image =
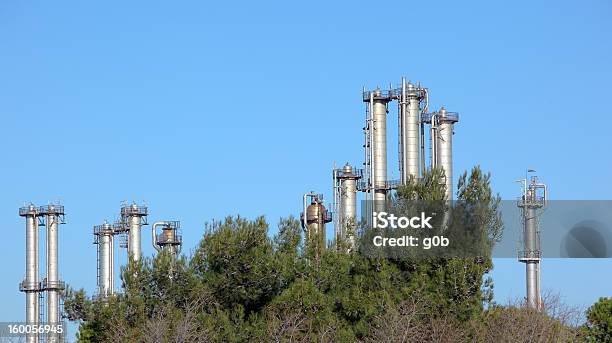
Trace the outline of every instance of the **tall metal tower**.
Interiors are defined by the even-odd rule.
[[[97,246],[97,274],[98,296],[101,298],[106,298],[114,293],[114,238],[115,232],[112,225],[105,221],[105,224],[94,226],[93,235],[94,233],[94,242]]]
[[[537,176],[532,176],[529,185],[527,178],[520,180],[523,184],[523,191],[517,205],[522,211],[523,230],[522,234],[523,248],[518,257],[519,261],[526,264],[526,283],[527,305],[532,308],[542,310],[540,282],[541,277],[540,272],[541,251],[539,223],[538,218],[541,213],[537,213],[547,205],[547,187],[544,183],[539,183]],[[534,171],[529,169],[528,173]]]
[[[159,221],[152,224],[152,244],[155,250],[159,252],[165,250],[176,256],[181,252],[182,236],[179,231],[180,227],[180,221]],[[157,227],[161,227],[162,231],[161,233],[157,234]]]
[[[147,218],[148,210],[146,206],[140,206],[133,202],[131,205],[124,205],[121,209],[121,221],[123,226],[123,230],[127,231],[128,237],[127,247],[128,251],[128,257],[130,257],[137,262],[141,256],[141,227],[144,225],[148,225]]]
[[[364,92],[363,101],[368,104],[367,110],[368,116],[366,128],[366,136],[368,137],[366,143],[367,147],[366,152],[367,177],[369,181],[370,199],[374,201],[375,211],[384,209],[384,205],[387,199],[387,194],[389,190],[387,186],[387,131],[386,127],[387,111],[387,105],[392,99],[391,91],[383,91],[378,89],[368,92]]]
[[[303,195],[303,211],[301,215],[301,222],[306,234],[306,242],[309,244],[315,244],[316,246],[315,253],[317,258],[326,248],[326,235],[325,224],[332,221],[332,215],[325,207],[323,201],[323,195],[311,192]],[[309,197],[311,200],[310,205],[306,205]]]
[[[348,163],[344,167],[333,170],[334,188],[334,207],[335,217],[334,226],[336,243],[341,240],[348,242],[349,250],[355,249],[355,232],[357,224],[357,182],[363,177],[363,170],[354,168]]]
[[[405,185],[411,176],[416,179],[420,179],[421,171],[424,167],[424,149],[421,149],[421,137],[424,133],[422,127],[421,112],[427,113],[428,107],[428,89],[413,85],[411,82],[406,83],[405,78],[402,78],[401,88],[397,89],[393,91],[392,97],[398,100],[399,142],[399,154],[401,183]]]
[[[26,218],[26,272],[25,279],[19,284],[19,290],[26,293],[26,324],[34,326],[39,324],[39,297],[40,287],[38,277],[39,273],[38,218],[38,209],[32,204],[19,209],[19,215]],[[38,334],[26,333],[26,343],[34,343],[38,342]]]
[[[46,226],[46,251],[47,273],[46,277],[41,284],[41,290],[45,290],[47,294],[46,323],[57,325],[60,321],[60,305],[59,301],[60,293],[65,287],[64,283],[59,279],[58,268],[58,234],[59,224],[64,224],[64,207],[58,204],[43,206],[38,209],[39,221],[40,224]],[[50,332],[47,336],[46,342],[59,342],[61,335],[58,333]]]
[[[453,174],[452,159],[454,124],[458,122],[459,117],[457,112],[448,112],[443,106],[439,111],[431,113],[425,114],[424,122],[431,124],[430,132],[431,146],[431,168],[440,168],[444,171],[445,177],[445,182],[446,190],[445,199],[449,201],[453,199]]]

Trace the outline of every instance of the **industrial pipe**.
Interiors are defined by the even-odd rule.
[[[430,133],[431,139],[431,168],[433,169],[437,167],[437,134],[436,130],[437,130],[436,120],[437,114],[433,113],[430,118],[431,122],[431,129]]]

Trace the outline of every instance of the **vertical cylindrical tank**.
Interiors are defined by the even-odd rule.
[[[373,198],[374,202],[374,208],[378,211],[384,209],[387,193],[386,185],[387,177],[387,131],[386,126],[387,106],[388,98],[382,97],[381,90],[376,90],[373,100],[372,108],[373,130],[373,151],[372,162],[374,171],[373,186],[375,190]]]
[[[443,106],[436,116],[437,122],[435,146],[436,152],[432,152],[437,154],[436,159],[437,166],[443,170],[445,175],[446,194],[445,196],[446,200],[452,200],[453,194],[453,171],[452,167],[453,151],[453,138],[454,124],[459,120],[455,113],[452,114],[446,111],[446,110]]]
[[[47,322],[52,323],[57,323],[59,320],[59,295],[56,287],[59,281],[58,270],[58,218],[56,214],[52,213],[47,215],[46,223],[47,221],[47,283],[49,287],[47,294]]]
[[[98,235],[98,258],[99,268],[98,292],[101,297],[106,297],[112,294],[113,290],[113,275],[114,271],[113,260],[113,231],[111,226],[108,222],[95,229],[94,233]]]
[[[311,193],[304,194],[304,211],[302,214],[302,226],[306,232],[307,244],[316,244],[315,255],[317,256],[326,249],[326,237],[325,224],[332,221],[331,213],[328,212],[323,203],[323,199],[322,195]],[[306,206],[306,200],[309,196],[311,199],[310,205]]]
[[[402,136],[405,137],[405,146],[403,147],[404,159],[405,163],[403,179],[404,184],[409,178],[411,176],[418,178],[420,174],[420,159],[419,155],[420,145],[419,126],[420,100],[419,91],[412,83],[408,83],[406,92],[407,110],[405,123],[403,126],[404,132]]]
[[[340,188],[340,194],[339,199],[340,203],[339,210],[339,220],[341,228],[341,238],[347,241],[350,247],[355,247],[355,231],[357,222],[356,205],[356,185],[357,179],[361,177],[354,172],[352,167],[348,162],[342,169],[343,173],[339,176]]]
[[[524,248],[526,253],[530,256],[536,257],[538,250],[537,243],[537,238],[536,209],[533,207],[527,207],[525,210],[526,212],[523,238],[524,236]],[[538,270],[538,261],[530,260],[526,264],[526,285],[527,305],[532,308],[537,308],[539,303],[539,298],[538,285],[539,281]],[[527,197],[532,199],[531,193],[528,189]]]
[[[128,248],[128,254],[136,261],[140,259],[141,255],[141,225],[139,216],[130,216],[129,221]]]
[[[122,207],[121,212],[122,220],[127,227],[128,235],[128,240],[127,244],[128,252],[128,257],[136,261],[140,260],[141,254],[141,229],[142,225],[146,225],[146,220],[143,219],[147,217],[147,208],[144,206],[139,206],[135,203],[130,204],[132,205]]]
[[[176,240],[175,230],[170,227],[166,227],[162,230],[161,237],[162,235],[161,240],[168,242],[175,242]],[[176,246],[171,244],[167,245],[163,247],[168,250],[172,255],[176,254]]]
[[[38,284],[38,240],[37,209],[33,204],[19,209],[19,215],[25,217],[26,225],[26,275],[24,280],[20,286],[20,290],[26,292],[26,324],[31,325],[38,325],[38,305],[39,307],[38,294],[39,289]],[[26,343],[32,343],[37,342],[37,335],[32,333],[26,333]]]

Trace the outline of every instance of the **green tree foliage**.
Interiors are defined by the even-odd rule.
[[[587,318],[587,322],[583,327],[581,332],[586,342],[612,342],[612,298],[608,298],[602,297],[586,311]]]
[[[84,291],[68,290],[65,295],[66,318],[81,323],[78,334],[78,342],[231,342],[264,341],[326,342],[385,341],[425,342],[437,337],[453,336],[456,341],[477,337],[474,323],[483,320],[483,303],[491,298],[492,283],[483,278],[492,267],[490,256],[423,260],[396,260],[369,258],[357,253],[346,253],[346,249],[328,249],[315,255],[302,240],[303,232],[298,220],[292,217],[279,221],[277,234],[271,238],[268,234],[269,226],[262,216],[251,221],[240,217],[229,217],[206,227],[202,240],[190,257],[175,258],[165,253],[131,263],[121,270],[123,292],[104,300],[87,298]],[[478,218],[486,228],[492,243],[501,232],[501,222],[497,208],[500,199],[492,194],[488,176],[476,168],[459,178],[457,195],[458,199],[484,204]],[[444,200],[443,172],[434,169],[426,174],[422,182],[411,181],[397,191],[397,198]],[[339,248],[347,242],[335,242]]]

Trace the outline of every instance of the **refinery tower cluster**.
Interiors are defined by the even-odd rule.
[[[453,201],[453,144],[454,126],[459,120],[458,113],[441,108],[431,112],[429,107],[430,91],[419,83],[414,84],[403,79],[399,84],[385,89],[362,90],[362,100],[365,105],[365,116],[362,142],[355,142],[363,147],[363,162],[359,168],[348,163],[332,170],[333,194],[333,211],[326,208],[322,194],[310,192],[303,195],[303,209],[301,220],[307,242],[315,244],[317,253],[327,248],[326,224],[333,221],[335,242],[346,242],[346,251],[351,252],[357,248],[356,228],[358,223],[357,208],[358,196],[361,192],[363,218],[368,225],[376,212],[383,208],[396,187],[412,182],[420,182],[427,169],[437,168],[441,170],[446,188],[445,200]],[[59,225],[64,223],[64,207],[58,203],[40,207],[30,204],[19,209],[19,215],[25,218],[26,253],[25,258],[25,277],[18,287],[26,296],[26,325],[61,322],[61,294],[65,288],[64,282],[60,280],[58,264],[58,237]],[[118,219],[93,226],[93,242],[96,247],[97,292],[94,298],[103,301],[115,293],[115,240],[119,238],[119,247],[127,249],[128,260],[138,261],[141,257],[141,231],[148,223],[148,208],[143,205],[123,203]],[[538,210],[546,206],[547,188],[534,177],[529,184],[526,176],[522,194],[517,203],[523,214],[523,234],[524,250],[519,252],[519,260],[526,264],[527,304],[534,308],[540,308],[540,236],[537,218]],[[175,257],[181,252],[182,240],[179,221],[155,221],[151,226],[151,243],[157,252],[167,252]],[[388,122],[397,122],[398,163],[400,180],[389,180],[387,162]],[[57,333],[26,335],[27,343],[62,342],[65,336]],[[39,229],[46,228],[45,238],[46,274],[40,277],[39,264]],[[388,119],[392,104],[396,105],[397,121]]]
[[[383,209],[392,192],[400,185],[404,185],[412,180],[418,183],[428,167],[442,169],[446,188],[445,200],[452,200],[453,191],[453,142],[454,126],[459,120],[458,112],[448,111],[443,107],[436,111],[429,111],[430,89],[406,81],[404,77],[399,85],[386,89],[362,90],[362,100],[365,105],[365,121],[363,129],[363,168],[358,168],[348,163],[340,168],[334,168],[332,172],[333,190],[333,215],[325,208],[322,194],[309,193],[304,195],[304,204],[302,222],[307,235],[316,234],[325,238],[325,224],[334,221],[335,241],[347,242],[349,251],[356,248],[355,232],[358,220],[357,213],[357,192],[363,193],[363,204],[366,208],[361,209],[367,224],[372,219],[373,213]],[[389,121],[397,123],[397,142],[399,149],[398,160],[400,180],[392,180],[388,178],[387,151],[388,142],[387,127]],[[388,118],[393,102],[397,110],[397,121]],[[311,203],[307,205],[306,198],[311,198]],[[326,244],[319,244],[323,249]]]
[[[19,285],[20,290],[26,294],[26,324],[31,326],[46,325],[57,325],[62,323],[61,312],[61,293],[65,288],[64,282],[60,280],[58,270],[58,234],[59,224],[64,224],[64,207],[59,204],[48,205],[39,207],[30,204],[19,209],[19,215],[25,217],[26,237],[26,271],[25,278]],[[103,301],[114,294],[115,276],[114,262],[115,238],[119,238],[119,246],[126,249],[128,260],[137,261],[141,258],[141,235],[142,227],[148,225],[148,208],[143,205],[125,203],[121,208],[119,218],[111,224],[107,221],[93,227],[94,244],[96,248],[97,291],[93,298]],[[180,221],[164,221],[153,222],[151,229],[151,243],[157,252],[166,251],[175,257],[181,252],[182,236],[180,232]],[[59,342],[65,341],[64,333],[54,331],[39,333],[26,333],[26,343]],[[39,240],[38,236],[40,227],[46,227],[46,274],[43,279],[39,277]]]

